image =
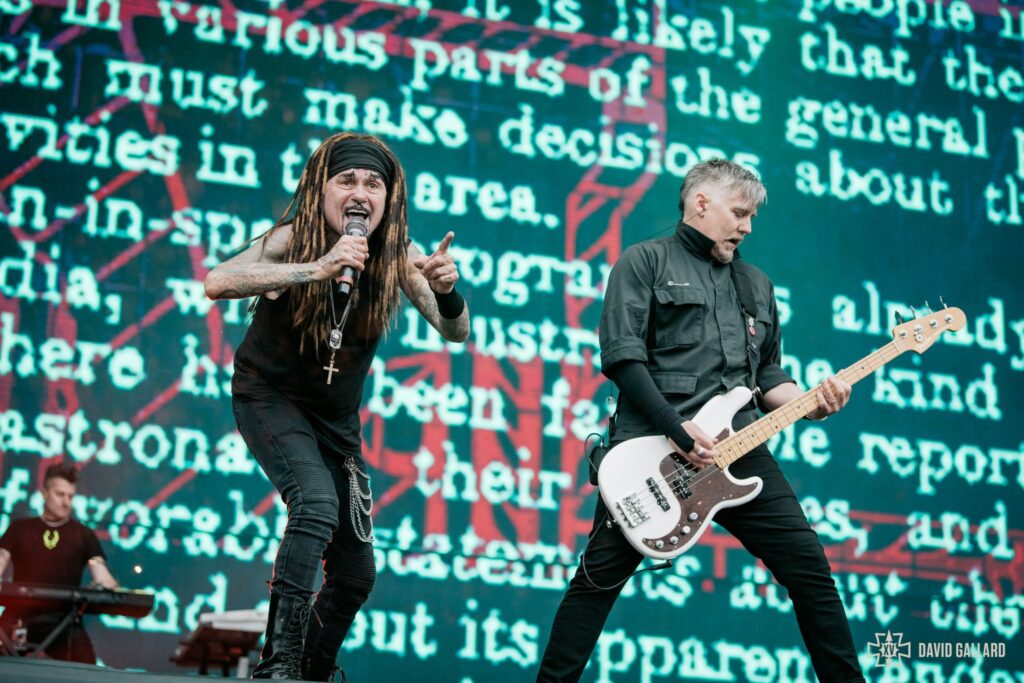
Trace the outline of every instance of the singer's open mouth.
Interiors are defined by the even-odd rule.
[[[354,216],[359,216],[365,219],[369,218],[369,213],[363,209],[357,208],[352,208],[354,209],[349,209],[344,212],[345,217],[350,218]]]

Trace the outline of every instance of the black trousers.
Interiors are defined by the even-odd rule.
[[[758,497],[742,506],[721,510],[714,519],[741,542],[747,550],[764,563],[779,583],[788,590],[801,633],[817,676],[823,682],[863,681],[846,615],[831,575],[831,569],[816,533],[811,529],[795,495],[773,457],[765,450],[758,450],[732,465],[729,471],[738,479],[756,475],[764,479],[764,486]],[[555,617],[537,681],[546,682],[578,681],[597,642],[609,613],[622,587],[602,589],[619,584],[637,568],[643,557],[629,545],[618,529],[605,526],[607,511],[599,497],[592,534],[582,558],[586,571],[579,569],[572,580]]]
[[[333,644],[336,652],[362,604],[366,601],[375,582],[376,573],[371,542],[361,540],[371,529],[370,518],[364,513],[370,492],[365,465],[358,454],[343,454],[326,448],[318,442],[313,428],[301,410],[287,399],[252,399],[236,397],[232,403],[239,430],[251,452],[281,496],[288,509],[288,520],[275,561],[270,587],[272,593],[309,600],[318,574],[322,567],[323,582],[314,602],[310,622],[318,630],[318,636]],[[331,632],[319,634],[324,626]]]

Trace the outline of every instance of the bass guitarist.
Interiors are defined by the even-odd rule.
[[[612,446],[634,437],[664,434],[682,458],[698,469],[713,464],[715,439],[689,420],[707,400],[737,386],[756,388],[757,406],[752,402],[737,414],[733,424],[736,431],[756,420],[758,407],[767,413],[804,394],[780,366],[781,335],[772,282],[759,270],[741,261],[738,246],[752,232],[752,220],[766,200],[766,189],[753,173],[730,161],[719,159],[699,163],[688,172],[680,190],[680,221],[673,236],[640,242],[624,252],[610,274],[599,330],[603,371],[620,389],[619,409],[611,434]],[[815,672],[822,682],[863,681],[849,625],[820,541],[811,528],[789,483],[765,446],[760,446],[729,469],[736,478],[760,477],[765,485],[757,497],[743,505],[722,510],[715,519],[770,570],[777,582],[787,589]],[[608,521],[608,510],[599,498],[593,528],[578,569],[557,611],[537,681],[576,681],[580,677],[621,588],[643,558]],[[834,375],[822,383],[817,409],[807,416],[820,421],[847,405],[852,387]]]

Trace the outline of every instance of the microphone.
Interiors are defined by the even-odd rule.
[[[357,270],[350,266],[345,266],[338,278],[339,288],[339,292],[345,296],[350,296],[352,290],[358,282],[359,276],[361,271]],[[368,228],[363,218],[359,216],[353,216],[348,222],[346,230],[346,234],[350,236],[360,236],[365,237],[368,232]]]

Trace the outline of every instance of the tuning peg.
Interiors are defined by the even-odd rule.
[[[926,299],[925,304],[925,308],[930,315],[933,312],[928,301]]]
[[[902,315],[899,311],[895,311],[894,314],[895,319],[897,325],[901,325],[904,323],[904,319]]]
[[[947,309],[948,307],[945,303],[941,295],[939,298],[940,303],[944,309]]]
[[[916,319],[918,316],[916,309],[912,306],[910,306],[911,311],[914,318]]]

